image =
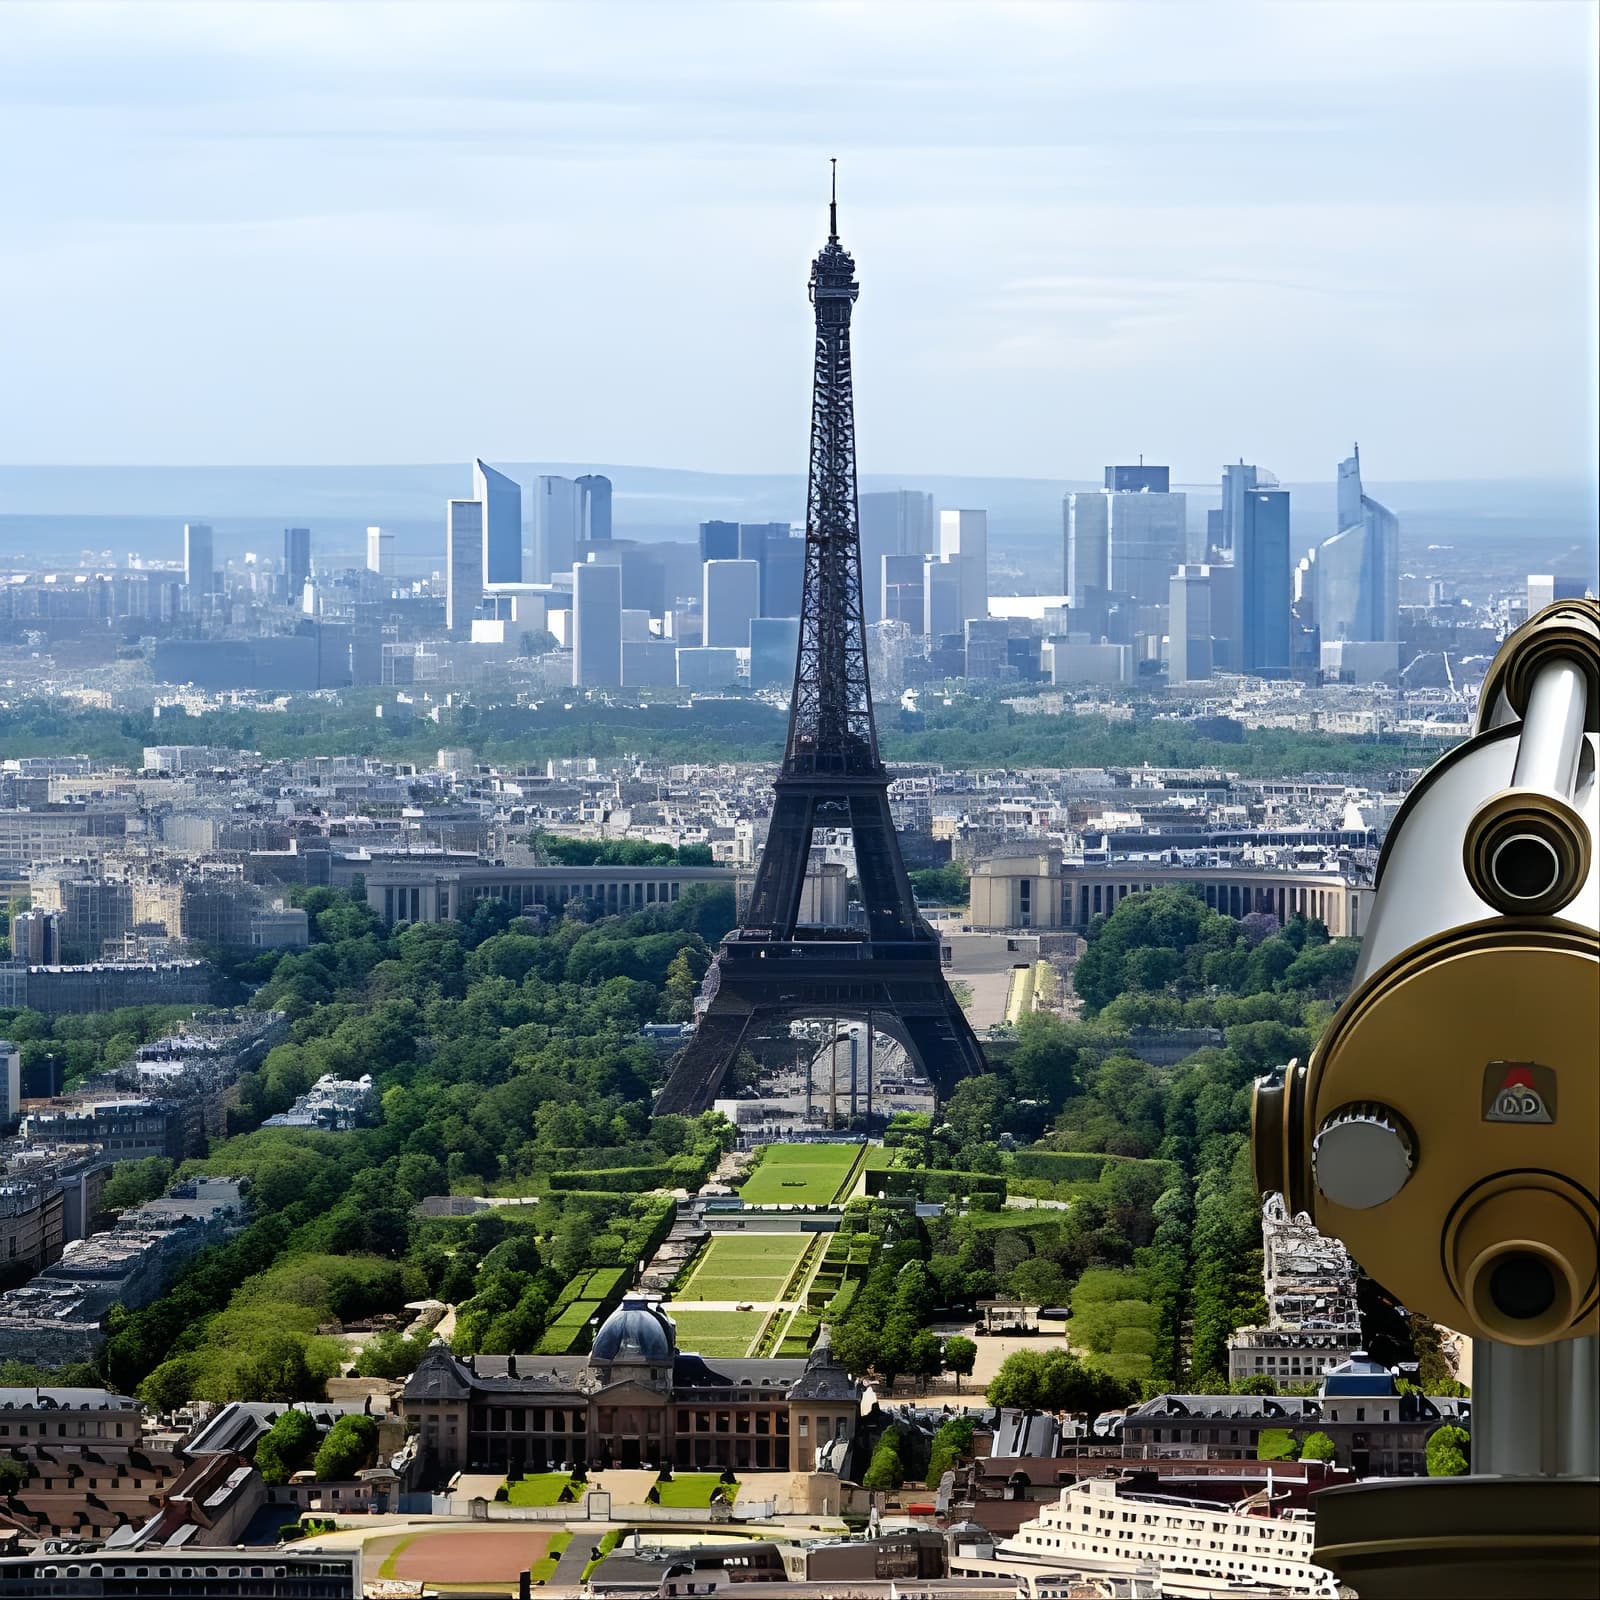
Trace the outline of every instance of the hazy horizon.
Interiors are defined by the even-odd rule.
[[[839,156],[841,234],[860,264],[855,366],[861,460],[936,461],[967,476],[1094,481],[1102,464],[1143,454],[1197,484],[1242,455],[1292,482],[1321,481],[1356,439],[1372,483],[1593,481],[1596,414],[1594,6],[1552,3],[1101,5],[873,5],[105,4],[8,4],[0,115],[10,238],[0,284],[12,306],[0,420],[7,460],[60,466],[422,464],[468,459],[692,463],[695,472],[790,473],[803,469],[811,353],[804,275],[825,232],[828,157]]]

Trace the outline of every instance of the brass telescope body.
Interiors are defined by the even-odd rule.
[[[1595,841],[1600,832],[1600,605],[1589,599],[1548,606],[1505,642],[1485,678],[1475,735],[1436,763],[1409,794],[1386,839],[1354,987],[1309,1058],[1256,1085],[1251,1128],[1257,1184],[1346,1244],[1357,1263],[1412,1309],[1473,1337],[1472,1476],[1447,1480],[1371,1480],[1319,1495],[1315,1559],[1367,1600],[1488,1600],[1493,1597],[1600,1595],[1600,902]]]
[[[1365,1269],[1416,1311],[1474,1336],[1528,1346],[1600,1332],[1600,890],[1592,841],[1600,824],[1596,755],[1600,710],[1600,605],[1565,601],[1547,609],[1509,639],[1487,676],[1477,735],[1438,761],[1410,794],[1388,833],[1355,987],[1307,1062],[1257,1086],[1252,1129],[1258,1184],[1344,1242]],[[1550,713],[1538,726],[1518,708]]]

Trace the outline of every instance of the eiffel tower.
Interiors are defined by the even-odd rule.
[[[880,755],[870,697],[862,599],[850,343],[851,310],[859,292],[853,259],[839,242],[835,187],[827,243],[813,263],[809,287],[816,328],[804,581],[798,654],[785,753],[777,778],[771,822],[743,925],[727,937],[706,977],[695,1034],[676,1059],[655,1104],[657,1113],[696,1114],[708,1108],[743,1041],[802,1016],[851,1018],[898,1040],[943,1096],[966,1075],[985,1071],[981,1049],[942,972],[939,939],[916,909],[888,803],[889,776]],[[797,927],[814,828],[850,830],[867,931]]]

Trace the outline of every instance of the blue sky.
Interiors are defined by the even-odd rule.
[[[0,19],[0,184],[7,242],[0,254],[0,457],[13,462],[226,463],[602,460],[732,471],[802,470],[809,373],[806,267],[823,234],[828,155],[841,158],[841,228],[864,280],[856,321],[859,440],[864,470],[1085,477],[1141,450],[1195,482],[1242,455],[1293,479],[1327,477],[1354,437],[1375,479],[1592,475],[1595,431],[1595,6],[1589,0],[1376,4],[625,4],[13,3]]]

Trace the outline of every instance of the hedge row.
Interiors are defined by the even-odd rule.
[[[1006,1193],[1006,1180],[1003,1175],[932,1169],[899,1169],[878,1175],[874,1180],[879,1193],[889,1198],[912,1198],[925,1201],[939,1201],[981,1194],[993,1194],[1003,1198]]]
[[[695,1168],[682,1169],[676,1164],[659,1163],[654,1165],[595,1169],[554,1171],[550,1174],[550,1187],[558,1191],[581,1190],[611,1193],[638,1193],[660,1188],[691,1187],[696,1185]]]
[[[1105,1154],[1091,1153],[1022,1150],[1010,1155],[1008,1168],[1019,1177],[1044,1179],[1054,1181],[1098,1181],[1110,1159]]]

